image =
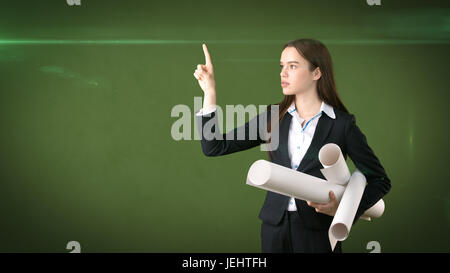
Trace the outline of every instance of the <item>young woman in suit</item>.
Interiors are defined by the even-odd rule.
[[[368,144],[365,136],[356,124],[355,117],[348,112],[338,95],[335,83],[331,57],[326,46],[319,41],[311,39],[298,39],[284,44],[280,60],[280,73],[281,87],[285,98],[278,104],[279,144],[277,148],[268,152],[269,161],[324,179],[319,169],[323,168],[318,158],[318,152],[322,146],[328,143],[335,143],[340,147],[345,159],[349,156],[360,171],[366,176],[367,184],[354,221],[390,191],[391,184],[382,165]],[[329,192],[329,203],[322,204],[296,199],[268,191],[258,218],[262,219],[261,230],[261,240],[262,252],[331,252],[328,230],[339,205],[333,192]],[[193,74],[204,93],[203,109],[196,113],[197,122],[202,138],[201,143],[204,154],[208,156],[219,156],[249,149],[267,142],[260,136],[255,140],[248,139],[249,122],[229,133],[234,134],[241,130],[245,131],[246,139],[229,139],[225,134],[221,137],[207,138],[203,136],[205,124],[212,119],[217,120],[216,111],[216,92],[213,65],[207,47],[203,44],[206,65],[199,64]],[[221,136],[217,126],[212,126],[210,129],[213,134]],[[269,116],[267,127],[271,129],[270,106],[265,113]],[[335,247],[334,252],[342,252],[341,241]]]

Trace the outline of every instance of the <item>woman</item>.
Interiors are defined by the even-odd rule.
[[[318,152],[322,146],[328,143],[335,143],[340,147],[345,159],[350,156],[355,165],[366,177],[367,183],[362,199],[355,217],[355,221],[369,208],[390,191],[391,184],[384,169],[368,144],[365,136],[356,124],[354,115],[350,114],[340,99],[336,90],[331,57],[326,47],[320,41],[309,39],[297,39],[284,45],[280,61],[281,70],[280,75],[284,99],[279,105],[279,147],[268,153],[270,161],[323,179],[325,178],[319,170],[323,167],[318,159]],[[331,252],[328,230],[339,205],[333,192],[329,192],[329,203],[322,204],[296,199],[268,191],[258,218],[262,219],[261,232],[262,252]],[[213,67],[207,47],[203,44],[206,64],[197,66],[194,75],[204,93],[203,107],[197,114],[197,124],[204,126],[210,119],[215,119],[216,93]],[[265,142],[259,136],[257,140],[230,140],[225,137],[205,139],[202,134],[202,150],[206,156],[218,156],[249,149]],[[243,126],[235,129],[233,133],[242,130],[247,130],[250,121]],[[342,252],[340,241],[335,247],[334,252]],[[214,125],[210,131],[217,133]],[[266,111],[270,117],[270,107]],[[201,134],[204,128],[200,126]],[[270,121],[267,127],[271,128]]]

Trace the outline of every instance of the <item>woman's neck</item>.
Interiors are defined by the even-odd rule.
[[[295,97],[295,104],[297,111],[297,112],[301,118],[306,119],[310,118],[316,114],[320,111],[321,105],[322,102],[318,96],[316,88],[301,94],[297,94]]]

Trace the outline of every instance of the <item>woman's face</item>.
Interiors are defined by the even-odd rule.
[[[283,95],[295,95],[303,93],[309,90],[313,87],[315,83],[320,77],[320,72],[318,68],[313,71],[309,71],[309,62],[304,58],[300,55],[295,47],[288,47],[283,50],[281,55],[280,64],[281,70],[280,74],[281,78],[281,84],[283,91]]]

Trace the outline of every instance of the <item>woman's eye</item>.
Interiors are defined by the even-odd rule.
[[[298,66],[295,65],[289,65],[290,69],[294,69]],[[280,65],[280,68],[283,69],[283,65]]]

